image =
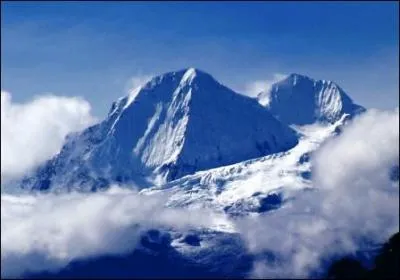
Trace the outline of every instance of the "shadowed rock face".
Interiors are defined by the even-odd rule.
[[[183,241],[188,244],[192,246],[200,246],[200,242],[201,240],[197,235],[193,234],[189,234],[186,236],[185,237]]]
[[[370,269],[368,269],[361,264],[358,260],[350,257],[346,257],[334,262],[328,270],[327,276],[331,279],[398,279],[400,276],[399,266],[400,256],[399,252],[400,244],[400,234],[396,233],[382,246],[375,258],[374,263]]]
[[[399,181],[399,177],[400,173],[399,165],[395,166],[393,166],[390,171],[389,174],[391,180],[394,181]]]
[[[279,208],[283,202],[283,199],[281,194],[277,193],[278,194],[272,193],[274,194],[269,194],[268,196],[264,197],[260,200],[260,206],[258,210],[258,212],[265,212]]]
[[[295,74],[291,74],[285,79],[276,83],[268,90],[259,94],[258,97],[259,102],[264,106],[275,116],[281,121],[287,124],[305,125],[317,122],[326,122],[333,123],[341,118],[345,114],[349,114],[350,117],[365,111],[364,107],[355,104],[349,96],[337,85],[334,82],[322,80],[315,80],[303,75]]]

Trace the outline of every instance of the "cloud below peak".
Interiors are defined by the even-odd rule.
[[[18,177],[28,172],[33,168],[47,160],[59,151],[67,134],[81,130],[94,123],[96,120],[91,114],[91,106],[86,100],[76,97],[67,97],[51,95],[44,95],[34,98],[30,101],[25,103],[19,103],[13,102],[11,93],[1,90],[1,178],[2,182]]]
[[[276,261],[257,260],[253,269],[253,277],[286,278],[308,278],[312,272],[324,273],[322,265],[323,260],[332,260],[335,256],[353,255],[359,250],[368,250],[368,246],[380,244],[399,230],[399,183],[390,180],[390,171],[399,161],[399,109],[391,111],[370,110],[356,118],[345,126],[342,133],[327,140],[313,155],[311,159],[313,170],[312,181],[313,189],[307,192],[303,190],[296,195],[295,199],[279,210],[261,215],[256,218],[246,218],[238,223],[238,228],[247,242],[250,251],[258,255],[266,251],[275,253]]]

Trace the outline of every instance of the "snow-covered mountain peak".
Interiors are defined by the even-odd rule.
[[[155,76],[147,83],[146,83],[145,87],[153,87],[158,84],[159,84],[168,80],[175,80],[173,81],[180,80],[182,84],[183,83],[192,83],[195,78],[200,79],[198,78],[202,79],[206,78],[211,79],[217,82],[210,74],[203,71],[197,68],[191,67],[187,68],[186,68],[176,71],[174,71]]]
[[[195,68],[190,68],[186,70],[185,73],[182,78],[181,83],[185,84],[186,83],[190,84],[193,80],[196,77],[197,73]]]
[[[330,80],[326,80],[322,79],[323,80],[317,80],[305,75],[296,73],[291,73],[285,78],[275,83],[273,86],[278,86],[276,87],[283,86],[295,86],[299,84],[305,85],[309,85],[313,84],[315,86],[319,84],[329,87],[340,89],[338,85],[334,82]],[[262,93],[258,94],[262,96]]]
[[[297,135],[292,129],[278,121],[254,99],[238,94],[216,81],[211,75],[194,68],[189,68],[153,77],[150,81],[134,90],[128,95],[114,102],[107,118],[102,122],[69,139],[60,153],[38,172],[40,179],[38,185],[42,187],[54,182],[58,185],[70,185],[79,184],[83,181],[96,181],[91,186],[100,181],[100,185],[114,181],[122,182],[133,181],[140,177],[142,185],[143,180],[162,183],[202,170],[230,164],[290,149],[297,143]]]
[[[286,83],[290,82],[288,83],[295,85],[300,81],[312,81],[314,80],[309,77],[301,74],[295,73],[291,73],[291,74],[281,81],[279,82]]]
[[[339,119],[345,112],[351,116],[365,110],[363,107],[355,104],[352,100],[335,82],[327,80],[316,80],[304,75],[293,73],[284,79],[272,85],[270,89],[260,93],[258,96],[259,103],[264,106],[276,117],[284,123],[301,125],[314,123],[319,121],[333,123]]]
[[[182,88],[186,86],[190,86],[201,81],[203,83],[207,82],[208,83],[213,82],[219,84],[211,75],[193,67],[182,69],[182,70],[170,72],[163,74],[155,76],[147,82],[141,86],[134,88],[130,90],[127,96],[123,96],[113,103],[108,115],[111,115],[118,111],[120,112],[126,109],[137,99],[139,95],[145,94],[150,91],[154,91],[157,87],[169,85],[175,88]],[[163,94],[161,90],[159,94]]]

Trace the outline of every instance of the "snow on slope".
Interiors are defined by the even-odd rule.
[[[237,94],[219,83],[210,74],[192,68],[185,70],[168,73],[154,78],[142,87],[133,91],[127,97],[121,98],[113,104],[108,117],[103,122],[89,128],[80,134],[71,135],[59,155],[52,159],[31,178],[24,181],[25,189],[47,189],[54,185],[81,189],[88,186],[89,190],[106,186],[111,182],[134,182],[142,187],[175,179],[199,171],[239,162],[249,159],[288,150],[297,144],[297,136],[294,131],[276,119],[253,99]],[[151,178],[150,182],[146,182],[147,178]]]
[[[338,128],[345,123],[348,115],[344,115],[341,119],[332,125],[317,124],[305,126],[293,126],[301,135],[298,145],[288,151],[278,153],[230,165],[195,173],[171,182],[160,187],[155,187],[142,190],[142,194],[149,195],[160,192],[165,192],[169,199],[168,205],[174,207],[212,208],[218,211],[224,211],[231,214],[238,215],[271,210],[282,205],[285,201],[294,197],[297,191],[312,188],[310,177],[311,171],[310,154],[320,146],[322,142],[336,133]],[[227,230],[231,225],[226,225],[219,230]]]
[[[283,80],[276,83],[268,90],[259,94],[257,98],[262,105],[268,108],[271,113],[284,123],[302,125],[311,124],[317,121],[333,123],[341,118],[342,114],[348,114],[352,116],[366,110],[362,107],[353,103],[352,99],[334,82],[323,80],[315,80],[303,75],[296,74],[292,74]]]

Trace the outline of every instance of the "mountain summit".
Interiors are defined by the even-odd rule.
[[[281,121],[287,124],[294,124],[301,125],[310,124],[316,122],[326,122],[333,123],[341,118],[345,114],[352,116],[366,110],[363,107],[356,104],[351,99],[338,85],[331,81],[321,80],[315,80],[303,75],[297,74],[291,74],[286,78],[272,85],[270,89],[259,94],[257,98],[261,104],[267,108],[271,113]]]
[[[121,182],[135,181],[139,178],[151,179],[152,183],[169,181],[197,171],[235,163],[245,160],[287,150],[295,146],[298,140],[295,132],[275,118],[255,100],[238,94],[217,82],[211,75],[193,68],[168,73],[154,78],[143,86],[132,91],[129,95],[114,102],[108,115],[104,121],[85,130],[81,133],[70,135],[60,153],[39,169],[36,175],[25,181],[26,188],[49,188],[53,185],[74,187],[88,181],[99,187],[114,181]]]

